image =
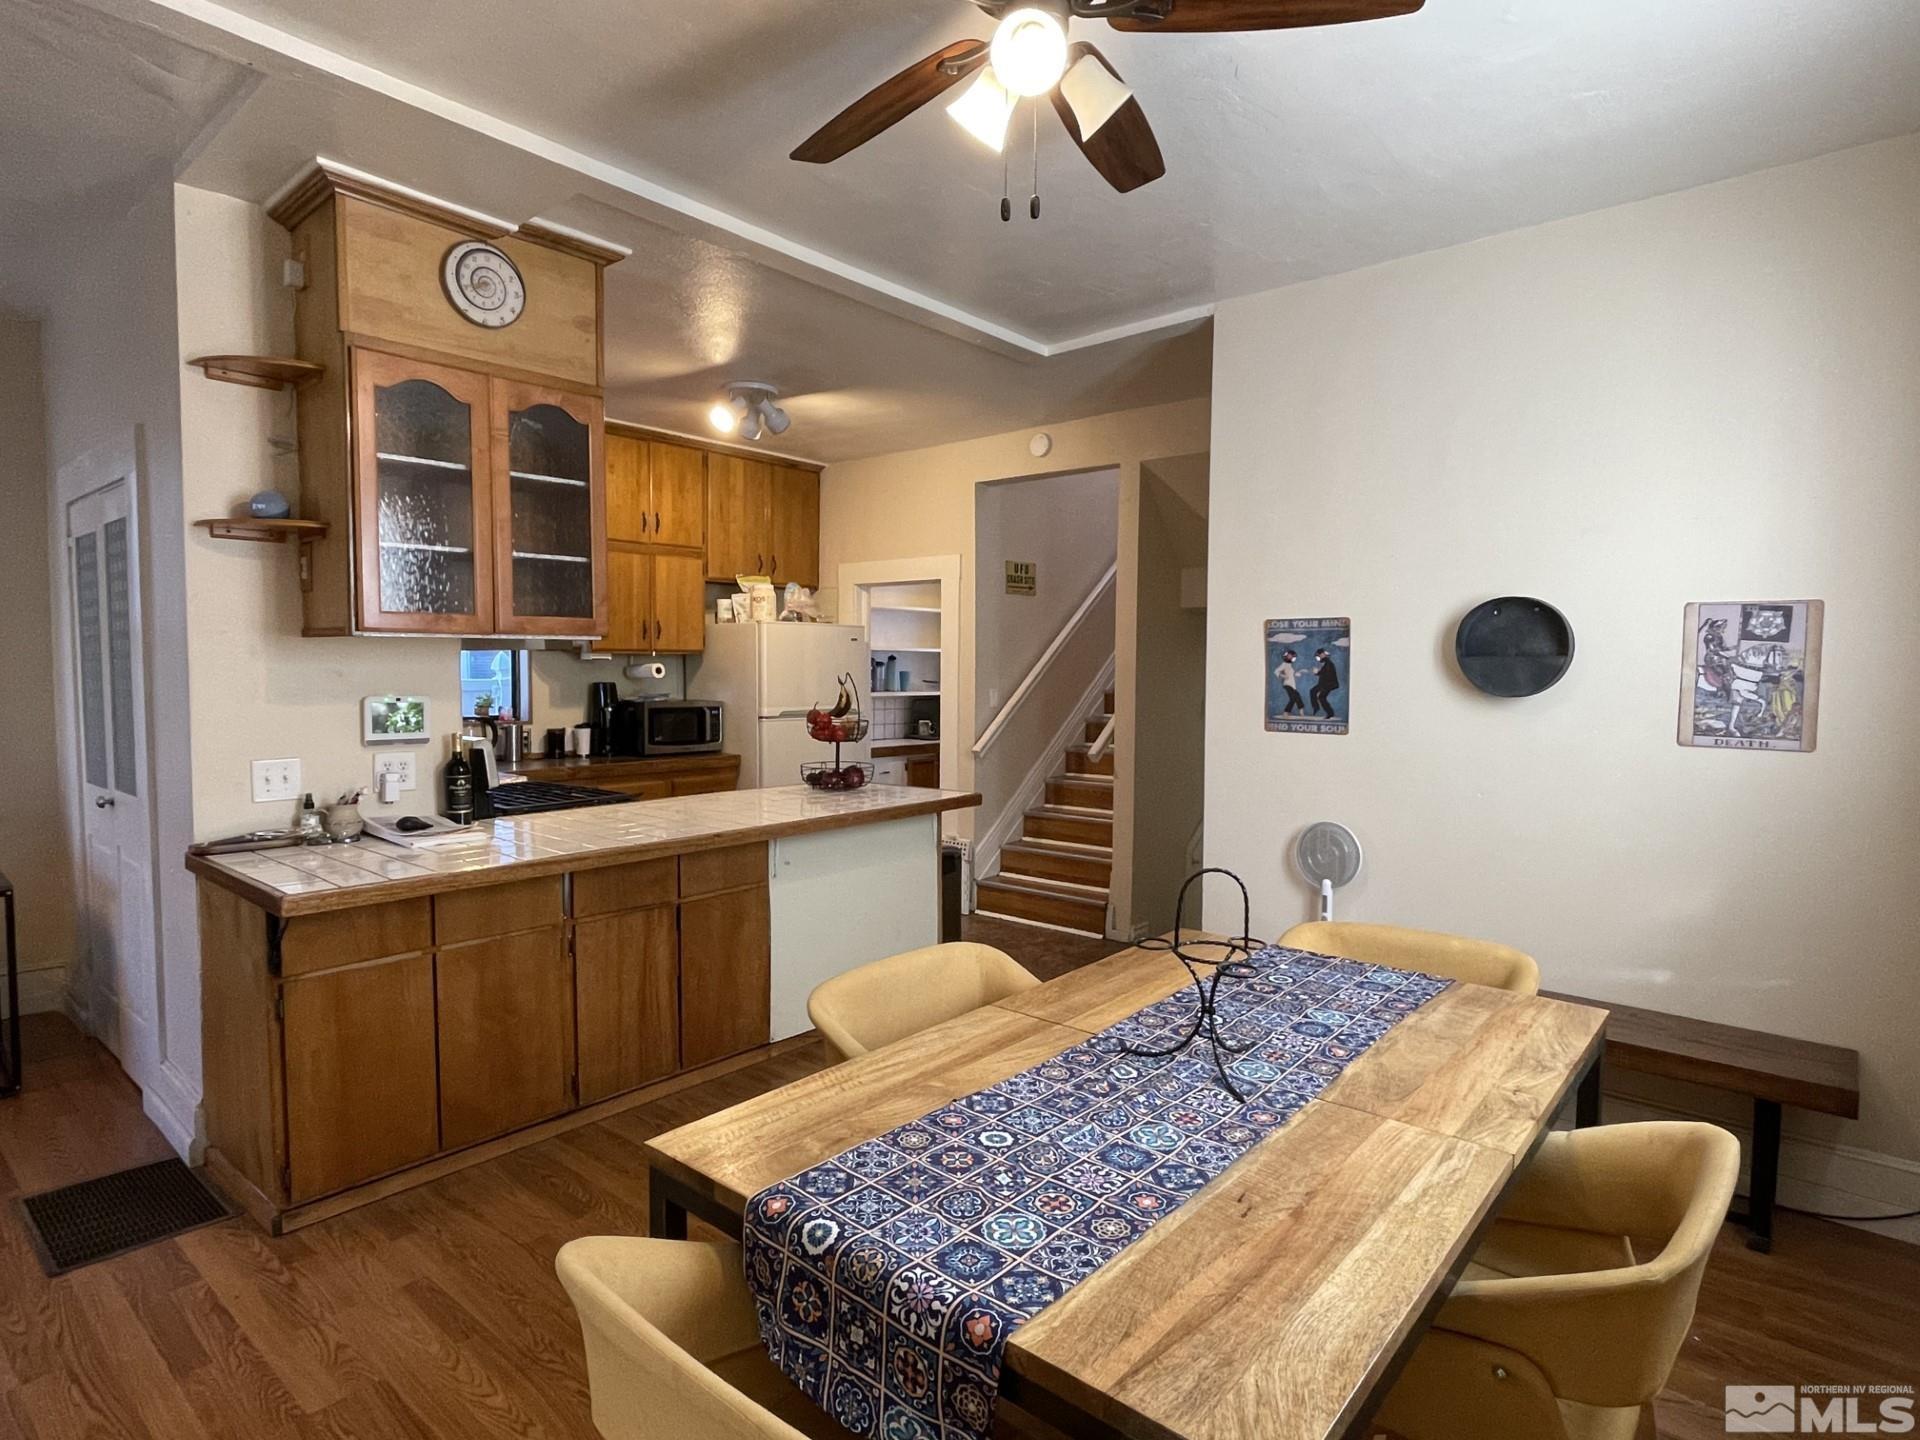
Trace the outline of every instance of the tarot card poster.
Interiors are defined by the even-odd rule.
[[[1269,620],[1264,623],[1265,687],[1265,728],[1271,732],[1348,734],[1351,644],[1349,618],[1316,618]]]
[[[1815,748],[1823,601],[1692,603],[1685,610],[1685,651],[1678,731],[1681,746],[1811,752]]]

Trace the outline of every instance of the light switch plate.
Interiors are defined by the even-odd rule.
[[[416,753],[376,753],[373,758],[373,783],[377,795],[380,778],[384,773],[395,772],[400,776],[399,788],[402,792],[415,790],[417,786]]]
[[[256,804],[298,799],[302,789],[302,774],[301,761],[296,758],[251,761],[252,799]]]

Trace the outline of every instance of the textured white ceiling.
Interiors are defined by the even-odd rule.
[[[557,141],[1048,345],[1148,317],[1920,129],[1920,2],[1883,0],[1433,0],[1414,16],[1327,29],[1230,36],[1128,36],[1082,21],[1136,88],[1169,160],[1168,177],[1127,197],[1113,194],[1073,151],[1050,113],[1040,116],[1041,223],[998,221],[1001,165],[931,106],[866,148],[827,168],[792,164],[785,152],[860,91],[952,38],[989,33],[986,18],[958,0],[585,0],[535,6],[519,0],[229,0],[231,10]],[[1024,194],[1027,147],[1015,151],[1013,189]]]
[[[236,64],[165,36],[148,33],[123,20],[59,0],[0,0],[0,242],[12,260],[46,228],[85,214],[97,199],[115,194],[144,175],[166,174],[204,126],[247,87],[247,72]]]

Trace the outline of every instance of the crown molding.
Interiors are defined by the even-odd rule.
[[[140,0],[357,87],[377,93],[615,189],[643,203],[664,222],[690,232],[724,238],[745,249],[753,258],[941,331],[1017,357],[1045,359],[1126,338],[1197,323],[1213,313],[1212,304],[1185,308],[1055,341],[1040,339],[819,249],[485,111],[450,98],[211,0]]]

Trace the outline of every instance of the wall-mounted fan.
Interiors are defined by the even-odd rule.
[[[998,23],[991,41],[968,39],[945,46],[874,88],[828,122],[791,153],[794,160],[826,164],[863,145],[964,80],[973,81],[947,109],[954,120],[995,151],[1003,151],[1009,123],[1020,100],[1047,96],[1081,153],[1116,190],[1126,193],[1166,173],[1159,146],[1140,106],[1115,69],[1093,45],[1068,37],[1072,20],[1104,21],[1117,30],[1141,33],[1237,32],[1340,24],[1404,15],[1419,10],[1425,0],[1105,0],[972,0]]]

